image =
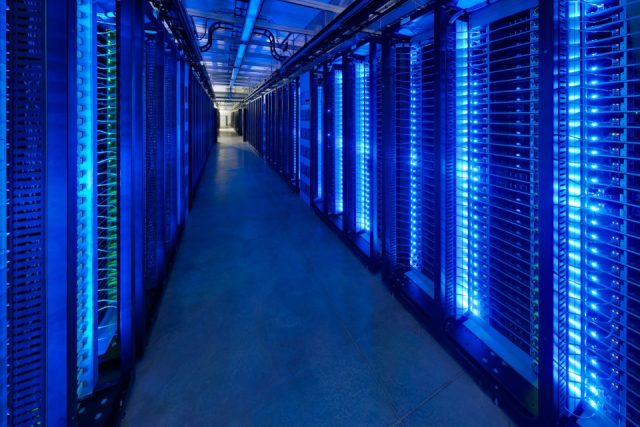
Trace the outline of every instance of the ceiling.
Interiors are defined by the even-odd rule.
[[[353,0],[182,0],[188,14],[192,17],[201,46],[208,43],[208,29],[213,25],[213,36],[210,48],[202,53],[203,60],[212,82],[217,104],[220,109],[233,109],[249,92],[276,71],[282,62],[292,55],[346,7]],[[253,20],[252,16],[256,17],[253,31],[249,34]]]

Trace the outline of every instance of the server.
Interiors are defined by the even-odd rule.
[[[170,19],[160,22],[156,17],[167,3],[101,1],[56,2],[11,0],[0,4],[0,77],[3,94],[0,106],[0,184],[3,188],[0,218],[0,321],[0,425],[22,426],[105,425],[114,422],[131,380],[136,354],[141,354],[146,336],[146,323],[156,301],[144,295],[149,286],[160,288],[185,220],[189,197],[193,196],[209,150],[214,141],[217,116],[206,88],[194,74],[188,50],[165,29],[176,24]],[[188,115],[195,109],[200,115]]]
[[[638,342],[640,272],[638,265],[640,197],[638,191],[638,156],[640,4],[632,0],[479,1],[435,1],[422,6],[407,5],[372,19],[371,13],[359,18],[383,34],[381,45],[361,35],[326,48],[318,47],[312,64],[286,63],[285,79],[309,72],[309,124],[300,135],[310,142],[310,201],[313,208],[351,245],[363,252],[362,240],[379,238],[384,279],[411,304],[417,306],[441,342],[460,354],[479,375],[523,423],[548,425],[572,421],[584,425],[636,426],[640,424],[640,372]],[[266,103],[252,102],[248,121],[269,125],[260,114]]]

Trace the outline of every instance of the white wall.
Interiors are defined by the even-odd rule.
[[[232,111],[222,110],[220,112],[220,127],[222,128],[229,127],[233,127],[232,118],[231,113],[232,115]]]

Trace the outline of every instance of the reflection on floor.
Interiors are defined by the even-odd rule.
[[[395,425],[418,426],[507,426],[510,420],[384,287],[378,275],[372,275],[286,184],[231,131],[222,130],[220,144],[215,147],[193,209],[146,353],[139,365],[124,426],[359,426]]]

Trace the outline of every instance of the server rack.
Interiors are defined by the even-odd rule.
[[[324,189],[325,179],[325,143],[325,137],[324,122],[325,109],[324,104],[325,100],[324,81],[324,73],[322,68],[310,72],[310,117],[311,171],[310,181],[311,189],[311,205],[314,210],[318,212],[324,212],[325,208],[325,193]]]
[[[443,341],[451,343],[500,390],[515,399],[511,400],[530,417],[546,418],[552,410],[544,399],[544,391],[554,387],[553,349],[548,340],[541,344],[541,322],[545,322],[547,334],[553,315],[553,298],[541,309],[541,270],[550,271],[539,258],[541,236],[551,236],[553,228],[541,227],[540,207],[554,199],[541,190],[540,153],[540,68],[550,57],[541,58],[540,10],[536,1],[516,2],[505,0],[488,6],[479,2],[463,2],[468,8],[433,8],[391,29],[383,53],[384,71],[386,116],[392,118],[392,126],[386,131],[384,145],[384,240],[385,278],[427,314],[429,321],[441,328]]]
[[[149,312],[157,300],[160,287],[164,279],[166,263],[166,253],[163,233],[165,225],[164,206],[165,200],[164,195],[165,169],[164,171],[165,125],[164,114],[165,110],[164,83],[164,73],[165,35],[160,25],[153,16],[149,7],[145,17],[145,35],[144,58],[145,82],[144,88],[145,124],[144,130],[145,136],[144,187],[144,264],[145,312]]]
[[[243,136],[243,141],[244,139],[244,132],[243,134],[245,118],[244,115],[244,109],[240,109],[232,112],[232,121],[235,132],[240,136]]]
[[[401,287],[433,315],[439,303],[436,290],[441,284],[440,245],[441,223],[438,177],[442,173],[436,134],[437,90],[439,70],[436,63],[435,22],[434,12],[429,11],[413,19],[399,29],[395,29],[389,34],[383,61],[387,66],[389,92],[388,101],[384,102],[385,116],[392,117],[384,151],[385,181],[385,230],[384,241],[385,263],[383,271],[386,278]]]
[[[304,73],[299,80],[299,94],[298,98],[299,104],[298,110],[299,114],[298,134],[299,140],[299,171],[298,175],[300,194],[306,204],[311,204],[311,181],[312,158],[311,151],[311,79],[310,73]]]
[[[450,248],[447,271],[453,275],[446,278],[444,304],[446,314],[456,321],[448,328],[459,346],[477,360],[487,360],[486,367],[493,370],[494,379],[507,387],[520,404],[533,415],[539,415],[540,383],[549,382],[550,366],[545,362],[541,367],[540,318],[549,314],[540,310],[540,277],[541,273],[540,238],[548,229],[540,230],[541,219],[540,206],[547,202],[540,191],[540,85],[540,24],[538,2],[508,2],[474,10],[454,22],[448,48],[456,54],[450,68],[450,77],[455,83],[450,121],[453,139],[449,146],[455,149],[448,161],[456,165],[453,186],[446,189],[444,208],[455,206],[455,222],[444,237]]]
[[[112,401],[120,384],[128,381],[128,374],[124,369],[121,330],[131,326],[130,318],[121,318],[121,301],[126,300],[121,293],[126,287],[120,283],[120,203],[119,177],[120,173],[119,154],[120,149],[119,126],[119,58],[117,54],[120,26],[116,14],[115,1],[79,4],[78,34],[77,45],[81,53],[78,60],[78,84],[77,115],[78,119],[77,198],[77,265],[76,328],[77,356],[75,381],[79,422],[96,413],[96,395]]]
[[[2,93],[0,105],[0,183],[3,187],[0,217],[0,319],[3,323],[0,339],[0,364],[4,367],[0,373],[0,423],[4,425],[33,425],[48,419],[64,420],[71,403],[67,398],[70,385],[68,375],[68,351],[66,310],[73,308],[66,295],[73,289],[68,285],[67,262],[72,263],[75,252],[69,249],[68,242],[73,242],[73,236],[67,236],[66,205],[70,190],[67,186],[67,175],[52,172],[61,167],[65,172],[74,167],[75,161],[67,157],[73,153],[67,146],[67,129],[56,127],[56,122],[66,122],[69,118],[69,68],[65,62],[72,40],[68,31],[50,32],[47,27],[55,22],[67,25],[66,2],[61,2],[62,10],[48,10],[45,2],[2,1],[0,12],[0,85]],[[47,381],[56,381],[60,390],[47,390]]]
[[[563,222],[558,238],[559,260],[563,266],[558,278],[561,302],[567,305],[559,327],[562,357],[560,367],[566,383],[559,397],[564,410],[581,413],[584,420],[599,425],[636,426],[640,424],[640,352],[638,344],[640,266],[637,261],[640,247],[640,195],[638,183],[639,160],[640,58],[637,46],[640,39],[640,5],[632,0],[593,1],[561,1],[560,8],[565,29],[562,35],[562,91],[559,149],[561,157],[557,182],[559,193],[558,220]]]
[[[248,141],[253,148],[257,151],[260,156],[264,156],[265,150],[264,145],[265,147],[264,120],[265,122],[264,115],[265,113],[263,107],[263,98],[262,96],[248,103],[248,115],[247,119],[248,127]]]
[[[377,262],[379,242],[377,219],[378,208],[377,175],[378,171],[376,135],[378,106],[376,94],[375,66],[376,54],[379,50],[379,45],[371,41],[355,48],[343,58],[343,82],[342,89],[343,109],[342,144],[343,169],[344,231],[347,238],[358,252],[373,265]]]
[[[299,147],[298,118],[298,80],[294,79],[249,103],[250,107],[248,121],[251,135],[247,138],[249,142],[258,152],[288,183],[297,192],[299,184]]]
[[[7,368],[0,370],[0,425],[100,425],[112,423],[131,379],[135,357],[134,336],[145,332],[143,322],[137,322],[140,310],[133,302],[143,302],[141,280],[144,212],[142,202],[145,145],[142,132],[143,28],[145,2],[87,1],[32,2],[13,0],[0,3],[0,91],[0,181],[3,209],[0,213],[0,319],[6,327],[0,328],[0,363]],[[153,95],[161,99],[165,108],[153,112],[161,116],[166,138],[162,147],[165,156],[151,166],[164,171],[160,184],[166,196],[160,211],[165,225],[159,236],[170,257],[185,215],[188,180],[184,180],[189,145],[211,146],[213,133],[204,141],[184,139],[186,107],[196,101],[184,98],[185,74],[192,74],[179,57],[172,40],[162,46],[166,61],[161,63],[165,79]],[[198,121],[205,120],[207,130],[216,119],[211,106]]]
[[[144,157],[142,167],[144,173],[141,198],[144,204],[143,245],[143,279],[145,292],[140,309],[143,313],[139,332],[143,341],[144,332],[149,326],[166,278],[168,268],[177,248],[179,227],[178,219],[181,215],[178,211],[178,205],[184,212],[192,204],[211,148],[216,139],[218,116],[208,96],[193,73],[183,74],[186,66],[178,55],[175,44],[160,22],[156,20],[152,9],[148,7],[145,14],[144,49]],[[181,92],[184,98],[182,103],[177,92]]]
[[[247,142],[248,122],[248,115],[247,108],[243,108],[242,111],[242,131],[243,141]]]
[[[327,220],[338,230],[342,231],[344,226],[343,222],[344,204],[344,155],[343,132],[343,58],[339,57],[322,68],[322,84],[318,98],[321,103],[318,108],[322,115],[322,131],[318,138],[318,162],[322,170],[318,172],[319,178],[321,174],[322,183],[318,184],[322,189],[322,200],[318,213]]]

